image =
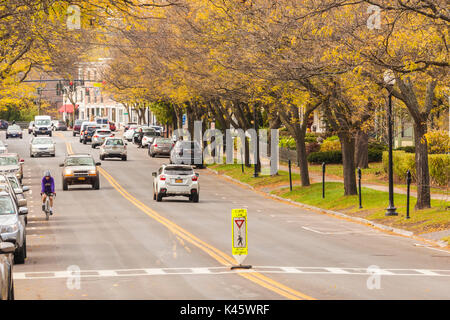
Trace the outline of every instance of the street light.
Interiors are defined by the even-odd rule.
[[[256,156],[254,168],[254,175],[253,175],[255,178],[259,176],[259,137],[258,133],[257,116],[257,106],[255,103],[254,110],[254,129],[256,133]]]
[[[389,94],[388,97],[388,133],[389,155],[389,163],[388,167],[389,183],[389,206],[386,210],[385,216],[399,216],[394,205],[393,179],[393,130],[392,125],[393,127],[392,120],[392,88],[395,84],[395,76],[392,70],[387,70],[384,74],[384,82],[388,89]]]

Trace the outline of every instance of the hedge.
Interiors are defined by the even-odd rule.
[[[403,146],[405,147],[400,147],[395,150],[397,151],[405,151],[407,153],[415,153],[415,146]]]
[[[342,152],[340,151],[328,151],[326,152],[313,152],[309,154],[307,160],[311,163],[316,163],[320,164],[324,162],[328,164],[338,164],[342,163]]]
[[[449,184],[450,172],[450,155],[444,154],[430,154],[428,157],[431,185],[446,186]],[[411,153],[407,153],[404,151],[393,151],[393,167],[394,177],[397,181],[406,182],[406,174],[407,170],[410,170],[413,182],[416,182],[416,177],[415,154]],[[388,172],[388,152],[383,152],[382,160],[384,171]]]

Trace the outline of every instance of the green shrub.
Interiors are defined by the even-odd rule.
[[[279,146],[285,148],[292,149],[296,149],[296,143],[294,138],[292,137],[287,136],[285,137],[280,137],[279,140]]]
[[[306,143],[312,143],[317,142],[318,135],[313,133],[306,133],[305,140]]]
[[[375,148],[369,148],[368,151],[368,161],[371,162],[381,162],[382,160],[383,150],[382,150]]]
[[[415,146],[403,146],[405,147],[400,147],[395,150],[401,151],[405,151],[407,153],[415,153]]]
[[[450,139],[448,133],[442,130],[438,131],[431,131],[426,134],[425,133],[426,140],[427,138],[428,150],[429,154],[442,154],[449,153],[450,151]]]
[[[339,137],[336,135],[332,135],[334,136],[331,136],[325,139],[324,141],[339,141]]]
[[[428,156],[431,185],[447,186],[449,182],[450,172],[450,156],[445,154],[432,154]],[[407,153],[404,151],[395,151],[393,154],[393,169],[394,177],[397,181],[406,182],[406,174],[407,170],[410,170],[413,182],[416,182],[416,176],[415,154],[411,153]],[[382,160],[384,171],[388,173],[388,152],[383,152]]]
[[[322,152],[335,151],[340,151],[341,149],[341,145],[339,140],[325,140],[322,144],[320,148],[321,153]]]
[[[326,152],[313,152],[308,155],[308,161],[312,163],[318,163],[320,164],[324,162],[328,164],[331,163],[335,164],[339,164],[342,163],[342,155],[341,151],[328,151]]]

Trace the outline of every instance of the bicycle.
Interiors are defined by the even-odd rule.
[[[50,212],[50,196],[48,193],[46,199],[46,200],[44,204],[44,211],[46,215],[46,219],[47,221],[49,220]],[[56,194],[52,193],[51,195],[56,198]]]

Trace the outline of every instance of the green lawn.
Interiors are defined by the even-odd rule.
[[[298,173],[293,173],[294,188],[291,193],[288,188],[279,188],[290,184],[287,171],[281,171],[275,176],[261,176],[257,178],[253,177],[253,167],[244,167],[244,174],[240,164],[228,165],[213,164],[208,167],[228,176],[257,188],[265,188],[272,193],[281,197],[317,207],[342,212],[352,216],[361,217],[379,223],[415,232],[417,234],[450,229],[450,210],[445,209],[450,206],[450,201],[432,200],[432,208],[418,211],[414,210],[416,198],[412,196],[410,202],[410,219],[406,219],[406,195],[396,194],[394,200],[399,216],[395,217],[385,217],[385,210],[388,205],[388,193],[367,188],[362,188],[362,200],[363,208],[359,210],[358,196],[344,196],[343,183],[326,182],[326,198],[322,200],[322,183],[315,183],[308,187],[299,186],[300,177]],[[334,173],[339,173],[343,166],[330,165],[329,170]],[[380,165],[375,165],[365,171],[373,173],[379,170]],[[310,168],[317,168],[321,166],[312,166]],[[450,242],[449,239],[442,240]]]
[[[322,200],[322,184],[318,183],[314,184],[309,187],[295,187],[291,193],[288,188],[279,189],[272,191],[272,194],[299,202],[326,209],[342,212],[394,227],[405,229],[418,233],[423,233],[444,230],[450,228],[450,211],[445,208],[450,205],[449,201],[432,200],[432,208],[424,210],[416,211],[414,209],[416,198],[411,197],[410,210],[410,219],[406,219],[406,195],[402,195],[396,194],[394,200],[395,205],[399,214],[399,217],[385,217],[385,209],[388,205],[388,193],[366,188],[362,188],[362,204],[363,208],[359,210],[358,196],[343,196],[343,183],[326,183],[326,197]]]

